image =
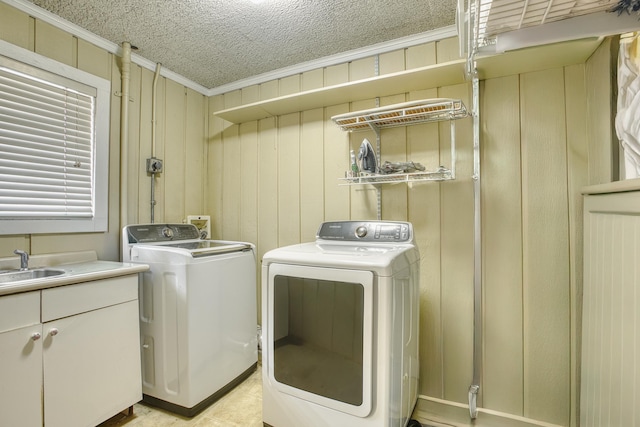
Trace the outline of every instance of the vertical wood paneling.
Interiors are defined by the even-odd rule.
[[[393,51],[392,52],[384,53],[379,55],[379,74],[382,75],[401,71],[405,71],[405,49]]]
[[[279,80],[279,96],[283,96],[291,94],[300,92],[300,88],[301,84],[300,79],[300,73],[292,76],[286,77]]]
[[[437,55],[437,63],[442,63],[465,58],[461,58],[460,53],[458,36],[446,39],[437,41],[436,43]]]
[[[241,89],[241,101],[243,105],[244,105],[260,101],[260,85],[251,85],[253,86],[246,87]]]
[[[408,188],[408,219],[414,226],[415,239],[420,251],[420,324],[419,333],[420,375],[419,394],[443,398],[443,382],[442,369],[443,365],[442,346],[440,250],[441,239],[440,190],[441,186],[437,184],[417,184]],[[440,165],[439,150],[439,127],[437,123],[407,127],[407,159],[422,163],[428,170],[435,170]],[[409,94],[410,100],[433,98],[437,98],[437,89],[418,91]]]
[[[350,111],[347,104],[342,104],[336,106],[325,108],[324,121],[324,133],[325,137],[324,152],[324,185],[325,191],[324,196],[325,210],[324,215],[325,221],[339,220],[343,220],[350,217],[350,207],[349,186],[337,186],[337,178],[344,176],[345,169],[349,156],[349,135],[337,128],[331,119],[332,116]]]
[[[263,255],[270,250],[278,247],[279,224],[278,219],[279,215],[278,208],[278,151],[276,121],[275,117],[258,121],[258,152],[259,156],[258,169],[258,215],[257,219],[258,223],[257,248],[257,259],[262,260]],[[260,278],[257,283],[258,289],[257,305],[258,309],[258,319],[261,319],[262,297],[260,290]],[[261,265],[258,261],[258,279]]]
[[[36,20],[35,33],[35,52],[42,55],[71,66],[75,66],[74,57],[74,52],[76,39],[70,34],[40,20]]]
[[[137,170],[138,197],[137,206],[137,214],[136,219],[130,218],[131,223],[144,223],[151,222],[151,176],[147,173],[146,166],[146,160],[152,156],[152,128],[154,124],[152,121],[153,96],[152,91],[154,73],[146,69],[142,69],[140,75],[139,90],[136,96],[140,99],[138,113],[140,122],[139,131],[139,140],[137,146],[139,166]],[[154,186],[161,178],[162,174],[156,174]],[[157,91],[163,90],[163,85],[157,84]],[[154,187],[154,199],[157,200],[157,191]],[[155,157],[164,160],[155,153]],[[158,108],[164,105],[157,103]],[[156,213],[154,210],[154,221]]]
[[[223,130],[223,142],[224,146],[223,155],[222,175],[223,188],[221,204],[222,212],[222,216],[221,220],[222,226],[222,238],[225,240],[240,240],[240,208],[241,181],[238,175],[238,169],[232,166],[241,164],[241,152],[239,140],[239,125],[231,125]]]
[[[258,149],[259,156],[258,173],[258,232],[257,251],[260,260],[267,251],[278,247],[278,196],[278,152],[276,118],[267,118],[259,121]]]
[[[279,234],[278,245],[283,246],[300,243],[300,156],[300,113],[293,113],[279,117],[278,132],[278,213],[278,226]]]
[[[165,80],[166,95],[165,104],[165,114],[164,165],[164,221],[180,223],[184,218],[185,208],[184,191],[186,166],[184,162],[185,154],[185,121],[186,99],[184,87],[170,80]]]
[[[430,43],[410,47],[406,49],[406,68],[410,69],[422,67],[436,63],[436,45],[435,41]],[[422,99],[421,97],[416,99]]]
[[[264,100],[277,97],[278,95],[279,84],[278,80],[272,80],[274,81],[267,82],[260,84],[260,100]]]
[[[612,98],[613,91],[610,82],[610,77],[613,72],[611,64],[611,51],[618,51],[613,47],[611,39],[605,39],[586,64],[586,90],[588,115],[589,119],[587,123],[587,136],[589,143],[589,184],[607,183],[614,179],[613,163],[617,163],[617,159],[613,159],[612,143],[602,143],[616,141],[617,147],[617,138],[613,137],[611,114],[614,109]]]
[[[563,68],[521,75],[521,106],[523,175],[524,331],[524,416],[562,425],[568,425],[570,417],[570,288],[569,265],[566,134]]]
[[[133,177],[129,179],[127,194],[127,218],[129,223],[139,223],[138,212],[142,196],[138,183],[132,178],[140,175],[145,166],[141,164],[144,160],[139,149],[140,145],[141,131],[141,106],[143,103],[140,96],[141,92],[141,68],[135,64],[131,64],[130,73],[130,90],[129,113],[128,139],[126,148],[127,154],[127,177]],[[150,200],[147,196],[146,201]]]
[[[569,212],[569,231],[571,295],[571,308],[570,312],[571,320],[571,413],[570,426],[577,426],[579,418],[579,377],[580,365],[579,361],[581,328],[581,316],[580,312],[583,276],[583,207],[581,189],[589,184],[588,171],[588,143],[585,122],[587,118],[587,107],[585,77],[585,66],[581,64],[565,68],[566,109],[567,123],[567,149]]]
[[[324,69],[324,86],[331,86],[347,82],[349,77],[349,64],[338,64],[340,65],[329,66]]]
[[[78,55],[77,68],[105,79],[109,80],[110,78],[111,54],[99,48],[94,45],[83,40],[78,40]]]
[[[375,57],[368,57],[352,61],[349,65],[349,81],[354,81],[369,78],[376,76]]]
[[[324,70],[320,68],[302,73],[301,78],[301,91],[307,91],[320,88],[323,86]]]
[[[258,158],[258,121],[252,121],[240,125],[240,162],[236,168],[237,178],[240,182],[240,232],[238,240],[256,243],[258,236]]]
[[[303,112],[301,116],[300,164],[300,238],[302,242],[313,241],[319,225],[324,219],[324,199],[318,196],[324,193],[324,159],[323,108]]]
[[[522,270],[522,227],[520,161],[519,76],[510,76],[504,78],[485,80],[481,87],[482,147],[481,168],[483,235],[484,358],[483,405],[494,410],[519,415],[523,415],[523,401]]]
[[[205,201],[206,212],[211,216],[211,232],[212,238],[217,239],[222,238],[222,222],[223,212],[222,207],[224,159],[224,145],[222,136],[224,129],[230,123],[218,118],[211,113],[224,108],[224,99],[223,94],[209,98],[209,131],[207,145],[207,181]]]
[[[442,315],[444,399],[466,403],[468,388],[472,380],[473,316],[473,196],[471,176],[473,168],[472,159],[472,132],[470,120],[458,120],[456,124],[457,180],[442,183],[440,204],[441,214],[441,287]],[[449,123],[440,123],[440,145],[443,164],[450,165],[450,140]],[[469,89],[467,85],[457,85],[439,89],[439,96],[462,99],[469,106]]]
[[[204,96],[192,90],[187,88],[185,94],[186,94],[184,115],[185,115],[185,130],[184,135],[185,147],[184,162],[185,166],[184,183],[184,202],[185,210],[182,215],[185,220],[187,215],[199,214],[203,214],[204,160],[204,136],[205,101]]]
[[[33,34],[31,30],[31,19],[28,14],[25,13],[4,3],[0,3],[0,39],[16,45],[25,49],[34,50],[31,42]]]

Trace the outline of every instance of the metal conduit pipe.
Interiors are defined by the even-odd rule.
[[[156,126],[156,105],[157,83],[161,68],[161,64],[157,62],[153,81],[152,92],[152,118],[151,141],[151,159],[155,159]],[[155,221],[155,207],[156,203],[155,198],[155,186],[156,174],[151,171],[151,180],[150,221],[153,225]]]
[[[480,391],[482,380],[483,357],[482,350],[483,335],[482,314],[482,264],[481,199],[480,158],[480,140],[479,83],[477,73],[474,68],[472,80],[473,100],[473,154],[474,164],[473,183],[474,205],[474,286],[474,331],[473,354],[473,377],[472,384],[469,389],[469,398],[470,418],[477,419],[478,407],[482,407],[482,401]]]
[[[478,415],[478,408],[482,406],[482,398],[481,389],[483,377],[482,373],[483,363],[483,328],[482,319],[483,315],[482,286],[482,219],[481,215],[480,142],[480,125],[479,80],[477,72],[475,58],[477,46],[472,41],[477,39],[479,28],[479,1],[475,0],[472,7],[470,3],[467,21],[468,28],[467,35],[469,39],[467,68],[468,76],[472,83],[473,144],[473,185],[474,207],[474,272],[473,276],[474,304],[473,362],[473,378],[468,393],[470,419],[476,419]]]
[[[128,205],[127,201],[128,193],[128,136],[129,120],[128,120],[130,84],[131,46],[130,42],[122,42],[122,48],[121,91],[121,112],[120,135],[120,230],[128,223]]]

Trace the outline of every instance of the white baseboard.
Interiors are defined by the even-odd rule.
[[[492,410],[482,408],[478,408],[478,414],[476,420],[471,420],[468,405],[421,395],[418,400],[412,417],[426,426],[439,427],[551,427],[563,427],[558,425]]]

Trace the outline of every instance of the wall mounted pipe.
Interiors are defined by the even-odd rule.
[[[468,41],[467,77],[472,83],[473,146],[473,184],[474,206],[474,272],[473,276],[474,302],[473,365],[473,374],[472,383],[468,389],[470,419],[476,419],[478,414],[478,408],[482,406],[482,396],[481,392],[483,361],[483,326],[482,322],[483,314],[482,287],[482,235],[480,160],[480,124],[479,81],[475,58],[477,51],[477,44],[479,29],[479,0],[473,0],[473,6],[470,1],[467,13],[467,32],[466,36]]]
[[[120,230],[128,223],[128,205],[127,201],[128,195],[128,131],[129,127],[128,110],[130,87],[131,46],[129,42],[122,42],[122,48],[121,91],[121,112],[120,135]]]
[[[156,111],[157,83],[161,68],[161,64],[157,62],[153,81],[152,92],[152,118],[151,141],[151,159],[155,159],[156,130]],[[151,178],[150,211],[150,221],[153,225],[155,221],[155,207],[156,203],[155,196],[155,185],[156,173],[151,172],[150,180]]]
[[[481,194],[480,165],[480,122],[479,99],[479,81],[475,67],[472,78],[473,128],[473,170],[474,218],[474,272],[473,276],[474,302],[473,367],[473,375],[472,384],[469,389],[469,400],[470,416],[473,420],[477,417],[478,407],[482,407],[482,396],[480,392],[482,381],[483,353],[482,354],[483,332],[482,313],[483,309],[482,298],[482,269]]]

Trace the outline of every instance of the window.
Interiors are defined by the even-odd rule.
[[[108,138],[110,82],[12,45],[1,43],[0,48],[0,234],[18,234],[107,231]]]

